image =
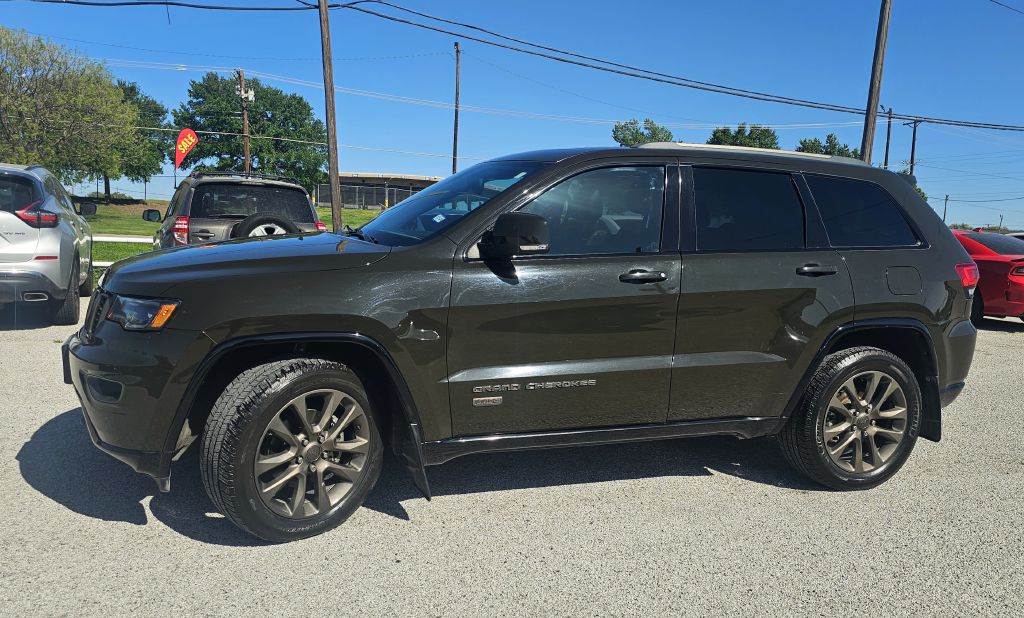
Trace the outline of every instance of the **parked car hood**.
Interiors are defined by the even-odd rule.
[[[306,272],[339,270],[366,266],[387,257],[390,247],[360,240],[354,237],[323,233],[316,234],[260,237],[167,249],[138,255],[115,263],[108,269],[101,282],[102,288],[116,293],[146,296],[158,296],[174,284],[187,281],[261,275],[284,272]]]

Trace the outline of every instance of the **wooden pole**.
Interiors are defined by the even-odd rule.
[[[861,148],[861,159],[870,165],[879,102],[887,36],[888,32],[891,9],[891,0],[882,0],[880,10],[871,75]]]
[[[454,42],[456,64],[455,62],[455,96],[454,119],[453,154],[452,155],[452,174],[457,173],[457,154],[458,148],[459,126],[460,87],[460,46],[459,42]]]
[[[328,138],[328,161],[333,231],[337,233],[342,227],[342,211],[339,169],[333,67],[328,8],[328,0],[318,0],[322,50],[323,76],[325,91],[325,102]]]
[[[242,109],[243,136],[244,150],[244,173],[246,177],[250,176],[251,170],[249,132],[248,113],[248,101],[246,89],[244,72],[241,68],[237,70],[239,85],[239,93]]]

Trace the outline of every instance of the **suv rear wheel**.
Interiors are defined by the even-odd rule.
[[[779,435],[783,453],[794,468],[821,484],[840,490],[866,489],[879,485],[897,472],[910,455],[919,433],[922,401],[920,388],[912,371],[903,360],[886,351],[868,346],[839,351],[826,357],[816,372],[800,405]]]
[[[300,358],[263,364],[242,373],[230,383],[213,406],[202,440],[201,467],[203,483],[214,505],[238,526],[268,541],[283,542],[317,535],[341,524],[359,507],[376,482],[382,466],[383,451],[381,438],[363,387],[353,372],[343,365],[322,359]]]
[[[73,325],[77,324],[80,316],[80,300],[78,279],[79,275],[78,259],[76,255],[73,263],[69,280],[64,299],[54,306],[53,323],[59,325]]]

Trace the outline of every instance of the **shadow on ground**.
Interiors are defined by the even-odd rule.
[[[428,470],[433,495],[440,496],[671,476],[709,476],[714,472],[774,486],[810,491],[822,489],[794,473],[784,462],[772,439],[742,441],[724,437],[718,437],[469,456]],[[242,532],[217,512],[206,495],[199,477],[198,450],[195,445],[174,465],[171,493],[159,494],[153,481],[96,449],[90,441],[78,407],[52,419],[39,428],[17,454],[22,477],[36,490],[74,512],[98,519],[146,525],[149,517],[141,501],[152,496],[148,510],[155,518],[181,534],[206,543],[239,546],[261,545],[259,540]],[[397,461],[388,461],[377,485],[365,503],[366,507],[403,520],[410,518],[402,502],[422,497]]]
[[[52,325],[52,311],[48,303],[26,303],[21,301],[0,306],[0,331],[27,330],[46,328]]]
[[[1018,333],[1024,333],[1024,321],[1017,318],[999,319],[985,318],[981,324],[976,326],[979,330],[999,332]]]

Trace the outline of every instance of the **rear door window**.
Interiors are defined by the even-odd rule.
[[[14,175],[0,174],[0,210],[11,213],[24,209],[40,199],[34,183],[30,179]]]
[[[805,211],[790,173],[730,168],[693,167],[696,212],[697,248],[704,251],[753,251],[802,249],[805,245]]]
[[[306,195],[303,191],[286,187],[232,183],[203,183],[194,188],[189,215],[194,218],[244,218],[254,214],[273,215],[298,223],[314,223],[314,218],[312,208]]]
[[[879,186],[868,182],[838,177],[807,174],[805,176],[823,220],[832,247],[883,247],[916,246],[919,241],[893,198]]]

